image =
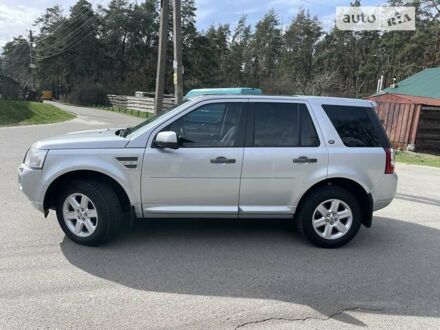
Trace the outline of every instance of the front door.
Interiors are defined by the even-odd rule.
[[[245,145],[239,205],[239,217],[292,217],[299,198],[313,183],[326,178],[328,162],[328,151],[319,135],[308,109],[305,103],[273,102],[263,100],[249,103],[248,120]]]
[[[147,147],[144,157],[142,179],[142,194],[144,217],[237,217],[240,179],[243,158],[244,126],[244,106],[247,102],[234,100],[230,102],[226,101],[219,103],[208,103],[200,106],[188,113],[168,123],[155,134],[161,131],[173,131],[177,133],[179,142],[179,149],[156,148],[153,143]]]

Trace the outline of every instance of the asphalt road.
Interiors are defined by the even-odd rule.
[[[0,128],[0,299],[0,329],[50,328],[104,328],[206,329],[210,328],[233,329],[349,328],[355,326],[366,326],[374,328],[440,328],[440,169],[398,164],[397,169],[400,179],[397,197],[389,207],[376,213],[372,229],[362,228],[357,237],[348,246],[335,250],[318,249],[305,242],[287,221],[203,221],[199,220],[143,222],[111,244],[96,248],[78,246],[64,237],[52,211],[47,220],[34,209],[18,189],[16,170],[30,144],[38,139],[71,131],[113,126],[125,126],[135,124],[139,119],[104,111],[61,106],[80,115],[77,119],[59,124],[10,128]]]

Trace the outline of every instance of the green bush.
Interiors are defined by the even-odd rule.
[[[66,98],[69,103],[81,105],[105,105],[108,103],[106,93],[102,85],[95,83],[82,83],[84,84],[79,84],[73,87],[71,91]]]

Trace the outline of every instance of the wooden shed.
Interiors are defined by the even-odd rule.
[[[413,148],[418,151],[424,151],[440,153],[440,68],[431,68],[422,71],[396,84],[396,86],[384,89],[381,93],[368,97],[377,103],[377,111],[380,118],[386,129],[388,135],[394,146],[402,149]]]
[[[19,98],[21,89],[20,88],[20,84],[13,79],[4,75],[0,75],[0,99],[17,99]]]

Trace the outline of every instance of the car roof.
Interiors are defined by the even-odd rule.
[[[283,101],[281,100],[290,101],[301,101],[310,103],[315,104],[350,105],[355,106],[364,106],[371,107],[375,103],[369,100],[349,98],[321,96],[293,95],[295,96],[273,95],[247,95],[225,94],[218,95],[201,95],[193,98],[192,100],[196,100],[199,101],[203,100],[228,99],[241,99],[256,100],[265,101],[263,100],[272,101]]]
[[[187,99],[192,99],[198,96],[203,95],[257,95],[262,94],[262,90],[258,88],[240,87],[233,88],[212,88],[192,89],[186,94],[184,98]]]

